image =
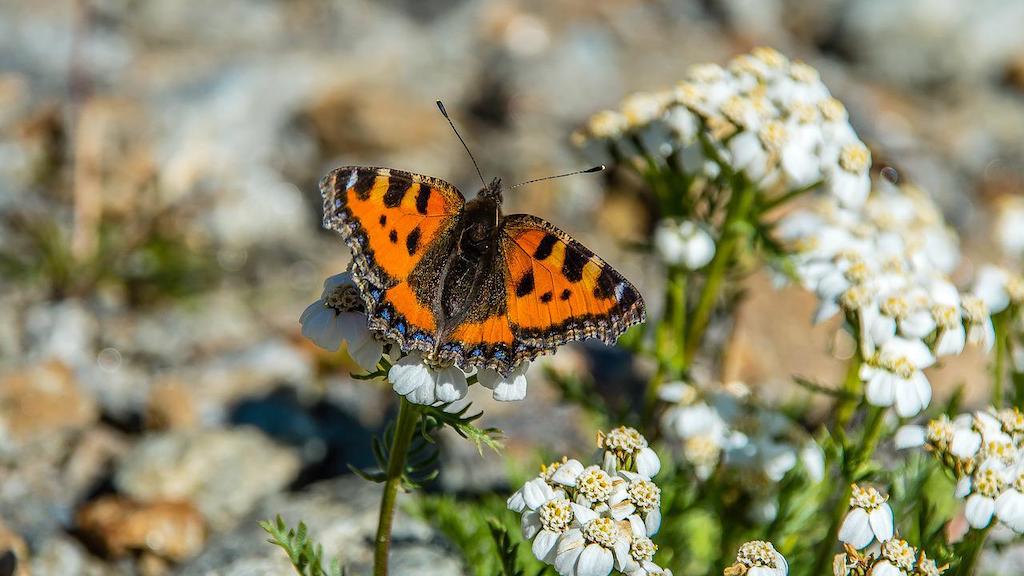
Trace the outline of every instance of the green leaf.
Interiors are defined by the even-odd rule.
[[[278,514],[273,522],[265,520],[259,522],[260,527],[272,537],[267,542],[280,547],[285,551],[297,574],[301,576],[345,576],[345,570],[337,558],[332,559],[327,569],[323,568],[323,547],[309,538],[307,525],[301,521],[296,529],[289,528]]]

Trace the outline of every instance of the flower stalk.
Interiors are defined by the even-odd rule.
[[[956,576],[970,576],[974,574],[977,563],[980,558],[986,540],[991,527],[980,530],[972,530],[968,535],[964,543],[965,550],[961,556],[962,560],[956,571]]]
[[[1002,409],[1005,395],[1004,386],[1007,343],[1007,314],[997,314],[992,319],[994,338],[994,356],[992,370],[992,394],[991,403],[997,409]],[[1019,397],[1015,399],[1019,404]]]
[[[830,523],[828,531],[816,558],[812,574],[825,574],[834,554],[833,547],[837,539],[842,521],[849,509],[849,503],[852,493],[852,483],[860,479],[862,465],[871,457],[875,450],[884,430],[884,419],[886,408],[871,406],[868,411],[866,421],[861,440],[855,449],[844,451],[843,460],[841,469],[844,488],[833,508],[830,515]]]
[[[400,403],[395,432],[390,449],[384,491],[381,502],[374,552],[374,576],[386,576],[388,572],[388,560],[397,494],[403,480],[406,458],[420,413],[415,405],[402,396]]]
[[[740,224],[745,221],[757,196],[757,188],[741,179],[743,184],[733,189],[739,196],[731,202],[722,229],[722,239],[706,272],[706,281],[700,293],[696,307],[686,333],[683,361],[684,366],[689,366],[698,351],[719,295],[722,284],[729,269],[729,265],[740,245],[744,232]]]

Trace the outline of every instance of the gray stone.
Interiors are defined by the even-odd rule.
[[[295,478],[299,469],[299,458],[293,452],[274,443],[257,430],[248,428],[215,430],[186,430],[151,435],[143,439],[124,459],[115,476],[115,482],[120,492],[142,501],[173,500],[189,500],[197,506],[215,530],[226,530],[254,507],[260,498],[279,491]]]
[[[234,531],[215,537],[201,556],[180,568],[180,576],[259,576],[287,573],[290,569],[284,551],[265,542],[267,537],[257,523],[261,519],[272,519],[279,513],[289,526],[294,527],[301,521],[306,523],[312,538],[323,545],[327,557],[338,557],[351,574],[369,574],[372,568],[373,541],[376,528],[381,486],[351,475],[309,486],[299,493],[274,495],[262,502],[256,512],[240,523]],[[390,573],[399,576],[443,576],[464,574],[463,567],[456,553],[426,524],[399,511],[394,523],[393,544],[390,562]],[[399,497],[398,509],[402,508],[403,495]]]

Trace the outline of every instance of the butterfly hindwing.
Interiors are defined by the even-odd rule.
[[[606,263],[570,236],[544,220],[530,215],[513,215],[505,218],[502,232],[501,251],[506,279],[506,306],[510,329],[516,340],[516,348],[538,349],[535,356],[567,342],[587,338],[597,338],[612,344],[628,327],[643,321],[645,316],[643,300],[633,285]]]
[[[324,226],[340,233],[352,251],[354,266],[370,321],[370,327],[384,332],[408,349],[429,350],[433,347],[436,329],[431,304],[437,286],[424,282],[411,282],[417,267],[428,253],[447,252],[452,241],[452,230],[456,227],[465,202],[461,193],[453,186],[439,179],[387,168],[343,167],[330,172],[320,183],[324,212]]]

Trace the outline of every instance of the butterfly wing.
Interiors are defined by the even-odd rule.
[[[460,219],[465,201],[458,189],[443,180],[387,168],[359,167],[341,167],[330,172],[320,183],[324,214],[323,226],[340,233],[352,251],[354,269],[367,309],[371,329],[381,331],[402,345],[403,349],[432,350],[437,330],[431,306],[438,284],[412,280],[425,274],[423,263],[449,253],[453,240],[452,232]]]
[[[500,259],[494,277],[499,278],[503,293],[500,298],[493,298],[490,313],[478,314],[479,321],[462,325],[454,336],[465,347],[465,364],[490,367],[507,374],[518,363],[552,351],[561,344],[593,337],[611,344],[629,327],[645,320],[645,307],[641,296],[631,283],[587,248],[551,224],[535,216],[522,214],[505,217],[502,226],[499,254]]]

